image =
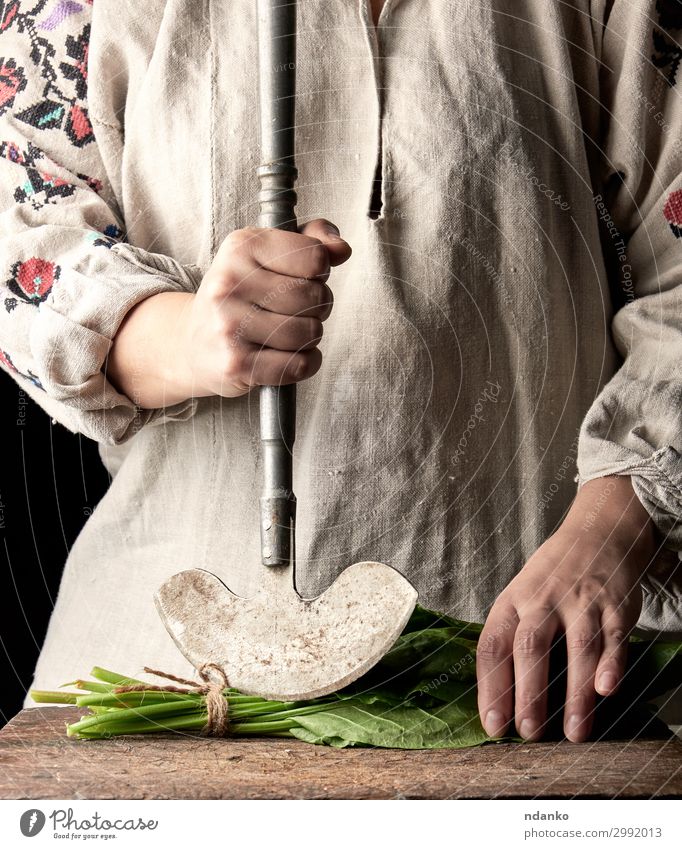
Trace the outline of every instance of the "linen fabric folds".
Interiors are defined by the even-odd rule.
[[[415,583],[423,604],[466,619],[482,620],[500,591],[559,524],[581,481],[612,474],[627,474],[667,542],[659,563],[644,583],[640,629],[682,633],[681,525],[682,437],[682,129],[680,4],[663,0],[419,0],[387,0],[376,31],[365,0],[299,0],[297,121],[299,222],[322,216],[336,223],[354,250],[350,261],[332,273],[335,307],[322,339],[323,369],[300,386],[295,484],[298,499],[297,586],[305,597],[321,593],[345,566],[360,560],[388,561]],[[22,2],[5,3],[0,29],[0,190],[2,194],[0,338],[2,365],[54,419],[97,440],[114,481],[71,550],[35,679],[36,687],[53,687],[94,663],[134,672],[146,664],[190,674],[155,612],[152,593],[168,576],[189,567],[209,568],[240,594],[251,593],[259,580],[258,497],[261,476],[256,393],[237,399],[194,399],[167,409],[141,410],[106,379],[106,357],[118,327],[133,304],[160,291],[195,291],[222,241],[231,231],[256,222],[259,154],[255,3],[250,0]]]

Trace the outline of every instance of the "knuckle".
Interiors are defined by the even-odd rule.
[[[532,655],[543,652],[547,649],[547,640],[542,630],[538,627],[525,627],[518,629],[515,637],[514,648],[515,653],[522,655]]]
[[[334,299],[333,294],[331,290],[327,285],[320,286],[321,292],[319,296],[320,301],[319,305],[322,311],[322,313],[326,318],[330,313],[333,307]]]
[[[482,634],[479,639],[476,652],[478,658],[484,661],[493,662],[504,660],[509,655],[508,647],[506,642],[501,635],[495,634]]]
[[[592,604],[594,600],[604,596],[604,582],[595,577],[590,575],[586,575],[581,578],[579,590],[579,596],[582,602],[586,607]]]
[[[319,308],[324,305],[326,298],[325,287],[314,281],[307,281],[305,285],[304,294],[309,307],[315,308]]]
[[[244,228],[232,231],[224,238],[219,250],[227,253],[239,252],[254,236],[254,232],[249,228]]]
[[[239,338],[244,332],[246,322],[234,314],[230,313],[222,316],[220,320],[220,332],[223,337],[229,340],[233,341]]]
[[[566,644],[569,651],[580,652],[585,652],[590,650],[596,646],[596,640],[597,636],[595,633],[585,632],[579,632],[579,633],[568,635],[566,639]]]
[[[225,301],[239,285],[242,280],[234,268],[232,263],[227,262],[218,269],[217,271],[210,279],[209,295],[214,306],[221,306]]]
[[[309,368],[309,358],[302,354],[297,354],[292,359],[292,372],[293,376],[296,381],[304,379],[308,376]]]
[[[310,317],[306,319],[306,337],[307,341],[318,341],[321,339],[323,332],[323,324],[318,318]]]
[[[322,243],[318,241],[318,243],[310,246],[309,251],[310,272],[311,276],[318,276],[326,273],[329,266],[329,256],[327,250]]]
[[[605,636],[610,643],[614,643],[620,646],[627,644],[629,636],[628,632],[622,628],[617,627],[615,628],[610,628],[605,631]]]
[[[225,364],[224,375],[227,379],[242,378],[247,370],[247,357],[246,352],[238,347],[231,347],[228,351]]]
[[[306,280],[302,282],[301,292],[302,312],[318,317],[322,320],[327,317],[330,311],[332,299],[331,290],[322,282],[318,280]]]

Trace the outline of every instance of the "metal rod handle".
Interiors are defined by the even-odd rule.
[[[260,182],[258,226],[294,231],[298,228],[294,209],[297,200],[294,188],[297,175],[295,162],[296,2],[291,0],[258,0],[259,88],[260,95],[261,163],[256,172]],[[265,566],[287,566],[294,561],[294,543],[296,500],[293,490],[293,445],[295,440],[296,385],[266,386],[260,388],[260,436],[263,450],[264,486],[260,501],[261,517],[261,555]]]

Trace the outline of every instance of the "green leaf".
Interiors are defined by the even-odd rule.
[[[293,735],[308,742],[338,747],[359,746],[410,749],[447,748],[458,748],[480,744],[490,739],[482,729],[475,709],[466,704],[453,703],[440,706],[434,710],[426,710],[413,703],[390,707],[374,704],[357,703],[350,699],[321,712],[296,718],[296,725],[290,729]]]
[[[474,686],[476,678],[476,642],[460,637],[458,629],[448,627],[412,632],[402,635],[379,663],[345,691],[352,694],[364,692],[383,693],[386,697],[405,698],[419,691],[439,701],[449,701],[461,694],[461,689],[451,685],[464,682]]]
[[[454,680],[465,681],[475,680],[475,666],[476,642],[459,636],[458,630],[454,628],[436,628],[428,630],[415,632],[402,636],[398,640],[380,662],[380,666],[387,671],[409,673],[416,677],[425,677],[431,674],[435,676],[447,675]]]
[[[406,629],[382,660],[360,680],[334,695],[297,703],[283,703],[245,696],[232,689],[224,690],[231,706],[232,732],[236,735],[294,736],[309,743],[338,747],[367,746],[409,749],[458,748],[489,742],[478,718],[475,667],[476,644],[483,626],[417,607]],[[78,688],[95,694],[32,691],[35,701],[80,703],[92,712],[69,727],[68,735],[95,738],[170,730],[202,731],[206,717],[204,697],[192,694],[174,694],[152,690],[116,695],[111,691],[122,684],[138,684],[137,680],[97,667],[91,672],[98,682],[76,681]],[[661,725],[645,702],[682,683],[682,643],[630,640],[626,677],[615,696],[600,698],[595,719],[596,736],[622,735],[623,739],[654,731]],[[549,715],[554,718],[550,732],[560,737],[566,690],[566,640],[558,637],[550,653]]]
[[[638,641],[630,643],[626,675],[621,686],[622,696],[628,695],[632,700],[645,701],[653,699],[682,684],[682,642],[647,641],[643,642]]]
[[[415,631],[447,627],[457,629],[459,636],[468,639],[477,640],[483,628],[482,624],[466,622],[432,610],[417,605],[404,629],[403,635]]]
[[[475,682],[464,682],[445,677],[441,679],[430,678],[418,682],[407,695],[408,698],[417,700],[419,704],[428,704],[449,703],[463,699],[473,699],[475,704],[477,697],[477,688]]]

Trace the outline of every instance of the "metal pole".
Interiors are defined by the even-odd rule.
[[[256,172],[260,181],[258,226],[294,231],[298,228],[295,214],[296,194],[294,189],[297,172],[295,163],[296,0],[258,0],[259,84],[260,97],[261,163]],[[261,551],[263,564],[267,566],[285,566],[293,563],[296,499],[293,490],[293,444],[295,439],[296,385],[266,386],[260,388],[260,433],[263,450],[264,487],[261,499]]]

